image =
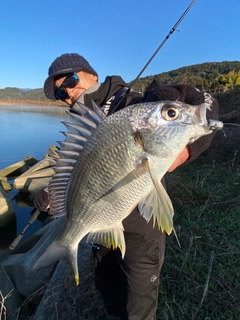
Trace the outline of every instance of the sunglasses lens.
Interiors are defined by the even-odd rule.
[[[63,82],[62,86],[68,88],[73,88],[77,85],[79,81],[79,77],[75,74],[74,74],[70,76],[65,78],[65,80]]]
[[[61,86],[55,90],[55,97],[57,100],[61,100],[64,101],[68,98],[68,95],[66,89],[63,87]]]

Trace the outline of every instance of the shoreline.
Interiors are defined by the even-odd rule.
[[[49,100],[44,101],[36,100],[8,100],[0,99],[0,106],[3,105],[36,105],[53,106],[65,106],[67,105],[63,102],[58,101],[56,102]]]

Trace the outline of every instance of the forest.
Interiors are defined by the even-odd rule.
[[[184,83],[192,85],[202,90],[215,93],[223,91],[227,88],[235,86],[240,84],[240,61],[225,61],[221,62],[212,62],[188,66],[167,72],[150,76],[145,77],[138,80],[134,86],[134,89],[139,91],[144,92],[146,88],[154,79],[156,79],[161,83],[165,84]]]

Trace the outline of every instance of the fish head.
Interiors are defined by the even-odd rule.
[[[205,103],[195,106],[176,101],[162,101],[158,102],[153,102],[149,103],[145,116],[140,117],[137,130],[141,132],[144,142],[145,151],[156,155],[160,153],[161,158],[164,154],[167,156],[173,156],[178,154],[186,145],[190,144],[200,137],[211,133],[222,128],[224,124],[220,121],[214,120],[207,120],[206,116],[207,106]]]

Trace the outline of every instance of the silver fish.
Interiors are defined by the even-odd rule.
[[[115,249],[119,247],[124,259],[125,247],[124,232],[122,222],[137,205],[142,216],[148,221],[153,217],[161,230],[170,234],[173,229],[173,207],[166,191],[160,181],[168,169],[185,146],[202,136],[209,134],[214,130],[222,128],[222,122],[213,120],[206,121],[206,105],[192,106],[180,102],[166,101],[143,103],[129,106],[106,118],[99,108],[93,104],[93,111],[79,103],[79,114],[68,112],[73,123],[64,123],[69,131],[64,133],[66,140],[60,143],[62,148],[59,152],[55,173],[49,185],[49,192],[51,213],[56,217],[67,213],[67,218],[64,228],[58,237],[47,249],[35,264],[34,268],[38,268],[63,258],[69,261],[74,273],[76,283],[79,284],[79,278],[77,262],[78,245],[83,237],[88,234],[87,242],[100,244]]]

